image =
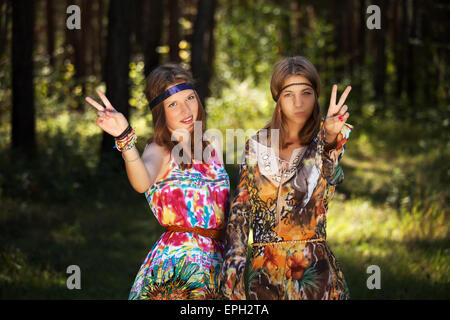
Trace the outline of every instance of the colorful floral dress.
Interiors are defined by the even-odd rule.
[[[223,243],[194,233],[166,231],[157,241],[148,254],[138,273],[128,299],[215,299],[219,297],[218,282],[218,277],[223,258]],[[213,150],[212,162],[206,163],[196,163],[183,170],[176,163],[171,154],[170,167],[165,176],[152,185],[145,193],[146,198],[158,222],[163,226],[177,226],[187,228],[199,227],[206,229],[221,229],[224,224],[224,215],[229,207],[229,178],[222,164],[215,155]]]
[[[332,198],[337,184],[343,182],[343,172],[339,164],[352,126],[346,123],[337,138],[337,144],[332,147],[323,143],[324,132],[322,119],[318,134],[309,145],[294,150],[290,161],[284,161],[278,157],[268,143],[269,139],[262,138],[258,133],[247,141],[240,170],[240,176],[235,199],[231,207],[226,230],[226,243],[224,251],[224,262],[221,273],[221,286],[225,299],[261,299],[265,300],[278,299],[298,300],[305,299],[349,299],[350,295],[341,268],[326,241],[326,214],[329,202]],[[252,257],[245,276],[244,271],[246,265],[248,236],[251,227],[253,235]]]

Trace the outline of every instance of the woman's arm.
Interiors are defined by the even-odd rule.
[[[129,150],[122,153],[125,160],[127,176],[134,190],[140,193],[143,193],[149,189],[160,175],[166,169],[169,156],[165,149],[155,143],[151,143],[150,145],[147,145],[141,157],[137,160],[133,161],[139,157],[139,152],[135,146]]]
[[[236,189],[236,196],[231,207],[226,226],[226,242],[224,252],[224,261],[222,266],[220,280],[222,293],[226,299],[246,299],[244,277],[244,271],[246,263],[249,227],[250,204],[247,185],[248,164],[246,154],[248,154],[248,147],[249,143],[247,142],[244,154],[244,161],[240,166],[239,182]]]
[[[336,137],[332,142],[324,137],[324,147],[322,155],[322,174],[330,185],[337,185],[343,182],[344,177],[344,173],[339,163],[343,156],[346,144],[353,126],[345,123],[343,127]]]
[[[330,99],[330,103],[326,118],[321,122],[320,131],[320,139],[324,143],[324,148],[322,152],[322,168],[321,173],[330,185],[336,185],[342,182],[344,177],[342,169],[339,164],[340,159],[342,158],[346,143],[350,133],[352,126],[346,123],[350,115],[348,111],[348,106],[344,104],[352,88],[348,85],[336,104],[338,85],[333,85]]]
[[[127,175],[132,186],[138,193],[144,193],[155,181],[161,171],[165,168],[164,164],[166,163],[169,156],[168,152],[162,147],[153,143],[145,148],[141,158],[135,145],[128,150],[122,151],[122,155],[125,161]],[[114,108],[104,94],[99,90],[96,91],[104,104],[103,106],[90,97],[85,97],[87,102],[97,109],[98,115],[96,123],[101,129],[114,137],[120,137],[124,134],[132,135],[136,133],[127,131],[129,124],[125,116]],[[122,139],[126,140],[128,136]]]

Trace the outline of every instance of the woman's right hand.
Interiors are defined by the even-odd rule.
[[[96,124],[103,130],[114,137],[117,137],[126,130],[129,124],[125,116],[114,108],[104,94],[99,90],[95,90],[103,102],[105,106],[103,106],[91,98],[86,96],[85,100],[94,107],[98,110],[98,116],[96,120]]]

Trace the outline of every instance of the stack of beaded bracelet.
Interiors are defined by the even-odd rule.
[[[134,129],[131,129],[130,132],[120,139],[115,138],[115,146],[117,150],[123,152],[129,150],[134,146],[137,141],[137,137]]]

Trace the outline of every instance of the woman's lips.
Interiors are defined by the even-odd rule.
[[[180,122],[187,124],[191,124],[193,121],[193,116],[188,116],[190,117],[186,118]]]
[[[301,116],[305,114],[305,112],[303,111],[300,111],[293,113],[297,116]]]

